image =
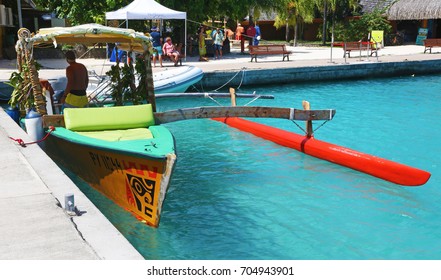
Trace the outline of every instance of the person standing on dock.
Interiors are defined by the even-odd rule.
[[[222,48],[224,40],[224,37],[222,32],[218,27],[215,32],[213,41],[214,43],[215,55],[216,59],[221,59],[222,57]]]
[[[235,39],[240,41],[241,47],[241,53],[244,53],[244,41],[243,34],[245,31],[244,27],[239,23],[238,23],[236,28],[236,32]]]
[[[76,62],[76,57],[74,52],[70,50],[66,52],[65,56],[67,61],[69,65],[66,69],[67,84],[63,95],[60,101],[64,108],[69,108],[86,107],[88,104],[88,99],[86,95],[86,90],[88,86],[89,81],[87,68],[82,64]]]
[[[208,59],[206,57],[206,52],[205,37],[206,33],[205,32],[205,26],[201,25],[198,31],[198,43],[199,57],[200,55],[199,61],[208,61]]]
[[[261,33],[259,25],[256,22],[255,27],[255,29],[256,33],[254,37],[254,44],[252,45],[257,45],[255,46],[259,45],[259,41],[261,40]]]
[[[153,64],[155,68],[156,66],[156,58],[158,57],[159,59],[160,67],[163,67],[162,60],[162,53],[163,55],[162,48],[162,40],[161,36],[159,32],[159,28],[155,27],[154,26],[151,30],[150,36],[153,38],[153,46],[154,50],[153,55]]]
[[[246,31],[246,35],[250,46],[253,46],[254,44],[254,39],[256,35],[256,30],[254,26],[254,23],[251,23],[247,29]]]

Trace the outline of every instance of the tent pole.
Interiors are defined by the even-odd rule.
[[[185,39],[184,52],[185,56],[184,60],[187,61],[187,16],[185,19]]]

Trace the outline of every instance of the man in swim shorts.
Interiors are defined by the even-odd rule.
[[[86,95],[86,90],[88,86],[89,81],[87,68],[82,64],[76,62],[76,57],[74,51],[67,51],[65,55],[67,61],[69,65],[66,69],[67,84],[63,95],[60,101],[63,104],[64,108],[69,108],[86,107],[88,104],[88,99]]]

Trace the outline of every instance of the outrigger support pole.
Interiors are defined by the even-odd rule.
[[[306,135],[308,138],[312,137],[313,133],[313,131],[312,120],[307,120],[306,123]],[[303,100],[302,102],[302,106],[304,110],[310,110],[310,103],[307,101]]]

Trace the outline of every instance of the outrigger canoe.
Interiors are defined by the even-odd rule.
[[[50,134],[45,143],[45,149],[50,157],[70,170],[89,184],[135,216],[149,225],[155,227],[159,225],[162,207],[171,178],[176,159],[175,142],[173,137],[169,130],[160,124],[192,119],[209,118],[230,116],[235,117],[257,117],[305,120],[332,119],[336,110],[322,110],[308,111],[289,108],[261,107],[202,107],[181,109],[154,113],[150,104],[118,107],[104,107],[65,109],[64,115],[47,115],[43,117],[45,127],[49,129]]]

